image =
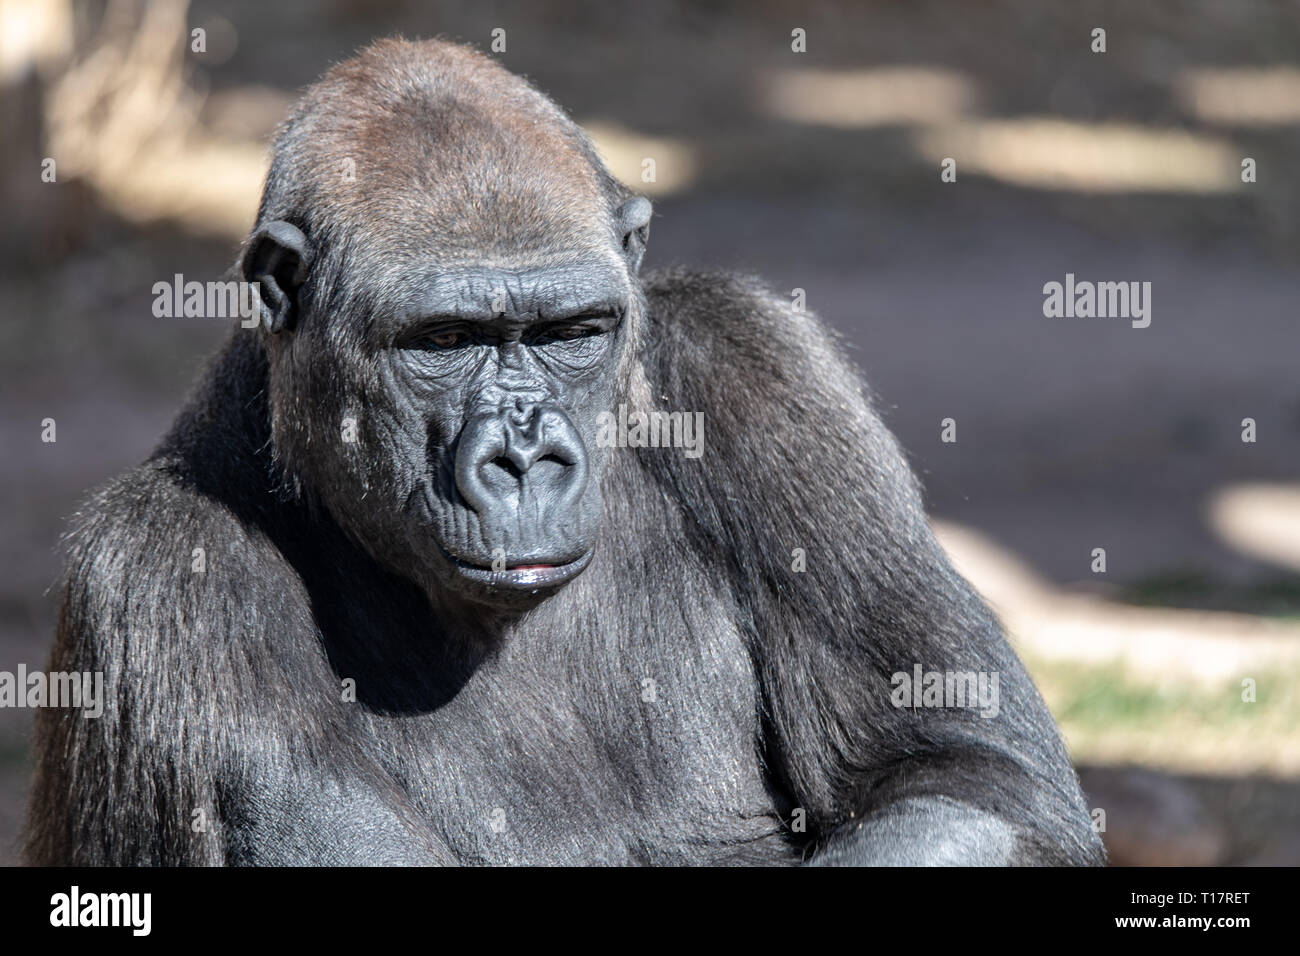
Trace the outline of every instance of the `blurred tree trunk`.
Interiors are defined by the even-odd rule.
[[[62,256],[86,239],[99,217],[93,191],[77,178],[61,173],[57,156],[50,156],[46,142],[45,109],[49,90],[57,76],[71,59],[74,45],[72,0],[0,0],[0,130],[0,201],[8,226],[0,235],[0,252],[8,264],[22,266]],[[42,179],[45,160],[54,159],[52,183]]]

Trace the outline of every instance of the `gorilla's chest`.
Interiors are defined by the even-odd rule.
[[[401,720],[409,749],[397,768],[412,802],[462,862],[507,864],[773,862],[792,858],[760,764],[757,682],[741,639],[730,622],[714,617],[706,629],[685,612],[671,632],[649,625],[633,634],[592,628],[588,634],[568,635],[559,648],[522,647],[481,668],[446,706],[434,713]]]

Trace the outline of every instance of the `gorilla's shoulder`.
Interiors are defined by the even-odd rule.
[[[845,355],[839,337],[812,312],[796,306],[759,277],[728,272],[669,269],[650,273],[643,282],[647,303],[649,340],[647,368],[662,382],[682,381],[689,391],[706,382],[709,388],[726,390],[734,402],[737,386],[754,402],[805,403],[819,395],[830,404],[842,406],[847,402],[865,411],[872,401],[859,371]]]
[[[62,593],[65,609],[88,634],[110,639],[119,628],[117,619],[125,608],[157,607],[162,618],[195,610],[203,603],[203,596],[211,587],[238,586],[247,589],[273,570],[282,571],[282,561],[262,531],[226,503],[215,499],[180,474],[171,460],[155,458],[115,478],[85,501],[74,516],[63,543],[66,559]]]
[[[707,271],[676,267],[652,271],[645,277],[643,285],[652,322],[659,323],[688,320],[697,328],[703,323],[714,326],[738,321],[759,322],[804,314],[795,312],[789,303],[778,296],[768,283],[753,275],[723,271]]]
[[[795,305],[791,297],[777,293],[767,281],[753,275],[723,271],[697,271],[680,267],[650,272],[643,281],[652,336],[685,336],[696,339],[713,339],[731,348],[743,344],[745,354],[777,354],[796,361],[801,357],[817,361],[843,361],[838,338],[813,312]]]
[[[767,295],[769,290],[760,278],[753,275],[722,270],[697,269],[679,266],[673,266],[648,271],[643,278],[643,286],[648,297],[662,301],[671,301],[678,296],[683,304],[695,300],[706,299],[713,296],[727,296],[742,293],[758,296]]]

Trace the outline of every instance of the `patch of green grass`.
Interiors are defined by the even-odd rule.
[[[1300,697],[1294,689],[1300,685],[1300,674],[1266,671],[1255,674],[1254,703],[1243,702],[1240,681],[1226,681],[1218,689],[1192,681],[1156,684],[1133,676],[1118,665],[1097,666],[1031,661],[1031,669],[1059,720],[1100,729],[1120,727],[1145,727],[1171,719],[1193,718],[1199,723],[1214,726],[1239,725],[1267,717],[1275,721],[1281,712],[1291,714],[1300,727]]]

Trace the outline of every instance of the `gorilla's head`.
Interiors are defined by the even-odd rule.
[[[384,41],[334,69],[309,90],[279,133],[258,219],[241,258],[243,278],[260,284],[275,450],[286,473],[377,559],[440,596],[456,595],[496,605],[522,605],[571,581],[592,559],[601,517],[601,478],[609,451],[596,443],[598,418],[626,394],[644,310],[637,275],[650,220],[650,203],[629,194],[607,174],[584,134],[548,99],[477,52],[440,42]]]

